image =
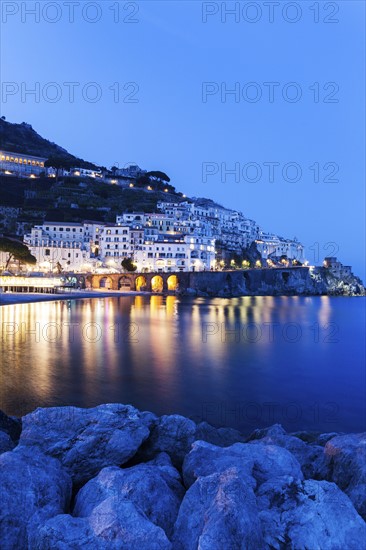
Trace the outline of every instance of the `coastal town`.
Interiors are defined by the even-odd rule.
[[[218,270],[249,267],[268,268],[306,265],[303,245],[296,239],[287,239],[263,230],[256,222],[245,217],[243,213],[226,208],[210,201],[182,196],[179,201],[169,199],[170,185],[165,181],[166,201],[157,201],[156,212],[122,211],[116,216],[114,224],[87,219],[77,223],[69,221],[62,222],[50,220],[33,226],[21,236],[37,262],[27,270],[49,274],[65,272],[86,273],[120,272],[126,270],[134,270],[140,272],[180,272]],[[64,169],[48,166],[46,158],[0,150],[0,174],[11,182],[11,178],[70,178],[82,188],[85,181],[96,181],[129,189],[133,189],[139,179],[148,173],[135,165],[130,165],[121,169],[114,167],[110,170],[90,169],[73,166]],[[10,265],[6,252],[0,252],[0,270],[16,269],[17,265]],[[242,257],[242,250],[255,250],[255,259]],[[152,185],[145,185],[144,190],[147,194],[153,190]],[[155,174],[146,182],[160,180]],[[77,210],[78,204],[70,204]]]

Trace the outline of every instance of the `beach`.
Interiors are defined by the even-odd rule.
[[[139,292],[131,291],[127,292],[119,291],[111,291],[89,290],[85,291],[81,290],[66,293],[54,294],[28,293],[15,293],[5,292],[7,293],[0,292],[0,306],[38,302],[85,299],[94,298],[117,297],[122,296],[148,295],[151,293],[145,292]]]

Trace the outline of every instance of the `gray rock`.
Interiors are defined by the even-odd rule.
[[[29,550],[63,550],[88,549],[99,550],[171,550],[171,545],[163,530],[152,523],[142,514],[138,511],[132,502],[116,496],[108,498],[95,508],[88,518],[75,518],[69,515],[59,515],[46,522],[39,530],[36,544]]]
[[[6,432],[0,431],[0,454],[9,451],[11,451],[16,445],[14,442]]]
[[[357,510],[362,517],[366,520],[366,433],[361,434],[351,434],[334,437],[327,442],[324,448],[324,453],[328,464],[329,472],[329,479],[337,484],[349,497]]]
[[[329,433],[326,433],[320,434],[317,438],[315,442],[316,444],[324,447],[327,442],[331,439],[340,435],[344,435],[339,433],[333,432]]]
[[[292,435],[284,433],[277,429],[273,430],[272,427],[263,438],[250,441],[251,444],[256,444],[260,443],[264,444],[275,445],[286,449],[294,455],[300,464],[304,477],[308,479],[324,479],[327,474],[327,465],[322,446],[316,445],[311,445],[306,443],[301,439]]]
[[[137,510],[147,517],[150,521],[164,530],[168,537],[172,535],[174,524],[177,517],[182,495],[182,487],[178,496],[166,482],[167,472],[162,472],[159,467],[151,464],[141,464],[130,468],[123,469],[115,467],[104,468],[97,477],[89,481],[77,494],[73,515],[79,517],[87,517],[91,515],[93,510],[108,498],[118,496],[119,500],[125,498],[133,503]],[[172,482],[177,481],[173,477]]]
[[[216,428],[206,422],[202,422],[197,425],[195,436],[195,439],[205,441],[212,444],[222,447],[226,447],[238,442],[245,442],[246,438],[238,431],[232,428]]]
[[[175,528],[173,539],[173,550],[191,550],[199,548],[201,550],[258,550],[265,548],[254,495],[252,489],[245,483],[240,472],[235,468],[230,468],[219,473],[199,478],[186,493],[181,506]]]
[[[71,480],[59,461],[51,457],[46,456],[37,449],[22,448],[18,446],[14,451],[3,453],[0,457],[0,491],[1,495],[0,518],[0,545],[2,550],[26,549],[39,525],[49,518],[66,511],[70,503],[72,485]]]
[[[185,417],[178,415],[164,415],[159,418],[154,426],[151,430],[150,436],[139,451],[138,458],[142,461],[154,458],[158,453],[165,452],[170,456],[174,466],[180,467],[186,454],[190,451],[192,444],[195,440],[196,424],[191,420]]]
[[[274,445],[236,443],[229,447],[221,448],[202,441],[196,441],[193,445],[192,450],[186,457],[183,466],[183,475],[185,486],[190,487],[198,477],[210,475],[234,467],[241,471],[246,482],[253,487],[271,478],[286,475],[290,475],[297,479],[304,479],[299,463],[293,455],[285,449]]]
[[[22,427],[21,419],[16,418],[7,416],[1,409],[0,412],[0,431],[7,433],[14,442],[17,442],[19,439]]]
[[[266,543],[272,549],[279,550],[284,548],[294,550],[360,550],[365,548],[366,534],[366,524],[357,513],[348,497],[333,483],[312,480],[300,481],[287,476],[263,483],[257,491],[257,505],[260,510],[259,514]]]
[[[327,441],[332,438],[342,434],[336,432],[324,433],[316,432],[302,431],[297,432],[293,432],[289,435],[296,437],[300,439],[306,443],[309,443],[324,447]]]
[[[109,542],[98,539],[87,519],[81,518],[75,518],[69,515],[58,515],[46,521],[46,522],[39,528],[33,541],[33,547],[29,550],[67,550],[82,549],[107,550],[107,548],[114,548]]]
[[[250,435],[247,439],[248,443],[250,441],[264,439],[262,438],[269,437],[273,437],[282,436],[286,435],[286,432],[282,426],[282,425],[278,424],[274,424],[274,425],[261,429],[255,429]]]
[[[71,475],[74,483],[79,486],[92,478],[104,467],[112,465],[122,465],[134,456],[141,444],[149,436],[149,430],[146,426],[139,412],[134,407],[116,404],[108,404],[89,409],[83,409],[72,407],[50,408],[40,408],[23,418],[23,429],[19,444],[25,446],[41,449],[44,453],[59,459]]]

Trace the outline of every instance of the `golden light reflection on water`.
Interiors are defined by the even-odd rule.
[[[23,405],[26,411],[40,405],[75,404],[81,406],[90,406],[111,400],[130,401],[134,395],[147,395],[154,392],[166,400],[174,399],[180,386],[190,380],[199,387],[208,378],[217,388],[225,386],[227,373],[232,367],[232,356],[241,352],[241,369],[247,369],[246,357],[254,354],[252,343],[245,341],[243,327],[249,324],[261,326],[262,336],[256,343],[256,353],[259,346],[270,356],[274,348],[263,328],[266,323],[283,323],[294,322],[309,326],[308,308],[309,302],[307,298],[244,297],[231,299],[205,299],[183,300],[175,296],[155,295],[113,298],[103,298],[10,305],[0,307],[1,335],[0,364],[0,408],[5,408],[9,414],[18,414]],[[324,325],[329,322],[332,312],[331,299],[322,296],[315,309],[315,320]],[[238,326],[240,330],[240,342],[236,342],[230,334]]]

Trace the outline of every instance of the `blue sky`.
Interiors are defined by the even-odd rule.
[[[69,6],[62,2],[40,2],[39,17],[24,10],[34,8],[37,2],[2,2],[1,46],[2,113],[11,122],[29,122],[42,135],[84,158],[107,166],[137,162],[142,168],[164,170],[177,188],[188,195],[210,197],[226,206],[241,210],[265,229],[290,237],[296,237],[306,245],[311,264],[332,253],[365,279],[365,186],[364,37],[365,5],[363,1],[274,3],[272,23],[268,5],[262,2],[232,2],[166,1],[120,2],[104,0],[100,2],[73,2],[73,21]],[[74,82],[74,100],[70,101],[68,82]],[[38,86],[40,91],[37,97],[25,92]],[[224,12],[236,6],[240,9],[233,15]],[[269,166],[274,167],[272,182],[269,177]],[[237,177],[224,171],[238,169]],[[92,102],[95,92],[100,94],[99,101]],[[225,90],[236,90],[236,94],[224,94]]]

